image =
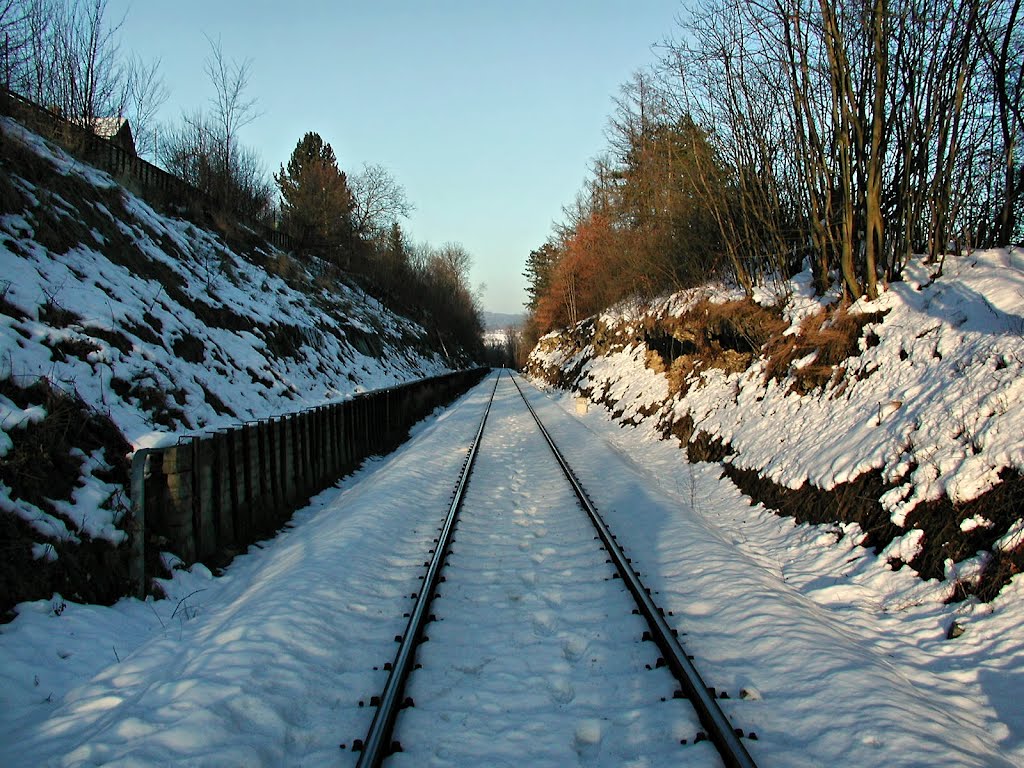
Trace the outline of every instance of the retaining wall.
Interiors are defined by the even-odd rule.
[[[406,437],[409,427],[440,405],[446,404],[480,381],[488,370],[481,367],[362,394],[346,401],[202,435],[182,438],[176,446],[138,450],[133,457],[131,494],[133,511],[131,565],[132,593],[143,595],[161,550],[171,550],[190,566],[193,562],[223,563],[252,543],[273,534],[308,499],[356,468],[368,456],[390,451]]]

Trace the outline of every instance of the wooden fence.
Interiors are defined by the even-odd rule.
[[[446,404],[480,381],[486,373],[484,368],[458,372],[359,395],[350,400],[208,434],[184,438],[175,446],[137,451],[133,458],[131,491],[132,511],[130,567],[133,594],[143,595],[162,549],[172,551],[189,565],[195,562],[223,563],[255,541],[272,535],[308,499],[354,469],[368,456],[389,451],[405,439],[410,426],[440,405]]]

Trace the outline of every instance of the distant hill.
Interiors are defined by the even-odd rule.
[[[521,328],[523,324],[525,316],[522,312],[517,314],[489,312],[483,312],[485,329],[489,331],[503,330],[510,327]]]

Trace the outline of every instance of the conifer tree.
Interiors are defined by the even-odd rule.
[[[304,246],[349,246],[352,235],[352,216],[354,201],[344,172],[339,169],[332,147],[316,133],[308,131],[295,147],[286,167],[274,176],[281,192],[281,212],[283,227]]]

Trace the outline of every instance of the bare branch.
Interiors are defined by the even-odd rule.
[[[391,226],[401,218],[407,218],[414,207],[408,200],[404,187],[397,183],[384,166],[376,164],[364,164],[362,170],[349,178],[349,186],[354,197],[353,228],[355,233],[363,237],[376,237],[386,233]]]

